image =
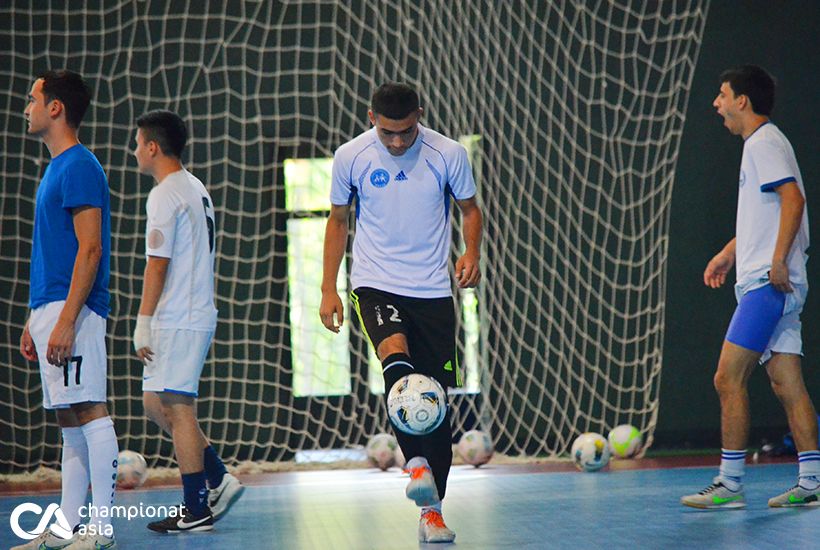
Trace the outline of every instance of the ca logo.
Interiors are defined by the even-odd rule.
[[[22,539],[29,540],[34,539],[45,531],[52,516],[56,516],[56,522],[50,526],[53,533],[59,537],[65,539],[70,539],[72,535],[71,527],[68,522],[62,511],[57,504],[53,503],[48,506],[44,514],[41,507],[34,503],[24,503],[17,506],[12,512],[10,519],[10,526],[15,535]],[[31,512],[43,516],[35,529],[30,532],[26,531],[19,526],[19,518],[25,512]]]

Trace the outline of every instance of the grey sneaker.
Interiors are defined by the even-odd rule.
[[[433,475],[426,459],[422,457],[415,457],[410,460],[406,466],[410,474],[411,478],[406,488],[406,495],[408,499],[415,501],[416,505],[420,507],[436,505],[440,501],[437,489]]]
[[[110,538],[102,534],[93,534],[87,533],[85,534],[75,536],[74,540],[71,545],[65,547],[65,550],[115,550],[117,546],[115,539],[112,537]]]
[[[789,490],[768,500],[769,507],[799,507],[816,506],[820,505],[820,485],[811,490],[804,487],[799,483]]]
[[[747,507],[742,487],[735,491],[731,490],[723,484],[719,477],[716,477],[711,485],[696,494],[685,496],[681,498],[681,504],[692,507],[702,509],[738,509]]]
[[[49,529],[47,529],[36,538],[27,542],[28,543],[13,547],[9,550],[60,550],[67,547],[76,539],[76,535],[69,539],[64,539],[57,536]]]
[[[221,484],[217,487],[209,491],[208,502],[215,522],[227,513],[233,505],[243,494],[245,488],[236,477],[229,473],[225,473]]]
[[[455,533],[445,525],[441,514],[436,510],[429,510],[420,517],[418,538],[419,542],[426,543],[445,543],[452,542],[455,538]]]

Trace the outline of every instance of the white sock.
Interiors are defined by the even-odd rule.
[[[117,471],[116,462],[118,455],[118,445],[113,423],[110,417],[106,416],[92,421],[82,426],[82,430],[89,450],[89,459],[93,509],[96,513],[91,515],[89,524],[95,524],[99,533],[106,533],[105,527],[110,525],[110,511],[102,512],[103,509],[107,509],[113,505]]]
[[[72,529],[82,521],[79,509],[87,503],[87,497],[89,481],[89,452],[81,427],[66,427],[61,429],[63,438],[62,453],[61,478],[62,492],[60,508]]]
[[[722,449],[720,469],[719,476],[728,489],[735,491],[740,488],[745,470],[745,464],[746,450],[736,450]]]
[[[798,452],[799,467],[799,478],[807,486],[811,485],[808,489],[813,489],[816,483],[820,483],[820,451],[814,450]]]

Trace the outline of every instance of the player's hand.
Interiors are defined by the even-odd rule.
[[[138,315],[133,337],[135,352],[144,365],[153,360],[154,353],[151,347],[151,328],[152,316],[146,315]]]
[[[62,367],[71,356],[73,350],[75,335],[75,329],[74,322],[66,320],[60,317],[54,327],[49,338],[46,358],[49,363],[55,366]]]
[[[328,292],[323,292],[319,313],[322,324],[329,330],[335,333],[339,332],[344,320],[343,306],[340,297],[336,291],[330,291]]]
[[[769,272],[769,280],[773,287],[779,291],[785,293],[790,293],[794,291],[790,284],[788,267],[785,262],[781,261],[779,262],[773,262],[773,263]]]
[[[474,288],[480,280],[481,276],[478,255],[467,252],[456,261],[455,268],[455,275],[457,284],[459,288]]]
[[[722,252],[714,256],[707,265],[703,277],[705,285],[715,289],[721,287],[725,282],[727,275],[734,263],[733,257]]]
[[[24,358],[29,361],[37,361],[38,357],[33,339],[30,334],[28,322],[27,321],[22,334],[20,342],[20,351]]]

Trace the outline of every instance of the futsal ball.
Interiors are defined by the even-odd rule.
[[[637,428],[631,425],[624,424],[616,427],[608,434],[608,441],[613,455],[620,458],[626,458],[634,456],[640,449],[642,445],[642,438],[641,434]]]
[[[580,470],[588,472],[593,472],[605,467],[608,463],[610,458],[610,449],[607,441],[601,434],[590,432],[579,435],[574,442],[571,449],[571,456],[576,467]]]
[[[390,390],[387,402],[389,419],[397,429],[412,435],[424,435],[432,432],[440,425],[446,414],[446,395],[440,384],[433,378],[416,373],[403,376],[394,384]]]
[[[458,444],[458,454],[465,463],[478,467],[488,462],[492,457],[494,450],[492,442],[488,434],[478,430],[472,430],[463,434]]]
[[[118,489],[132,489],[141,486],[147,477],[147,465],[143,456],[135,451],[125,450],[118,453],[117,464],[117,476],[116,483]]]
[[[366,453],[370,463],[384,471],[395,465],[396,461],[395,452],[398,446],[395,436],[385,433],[379,433],[370,438],[366,447]]]

